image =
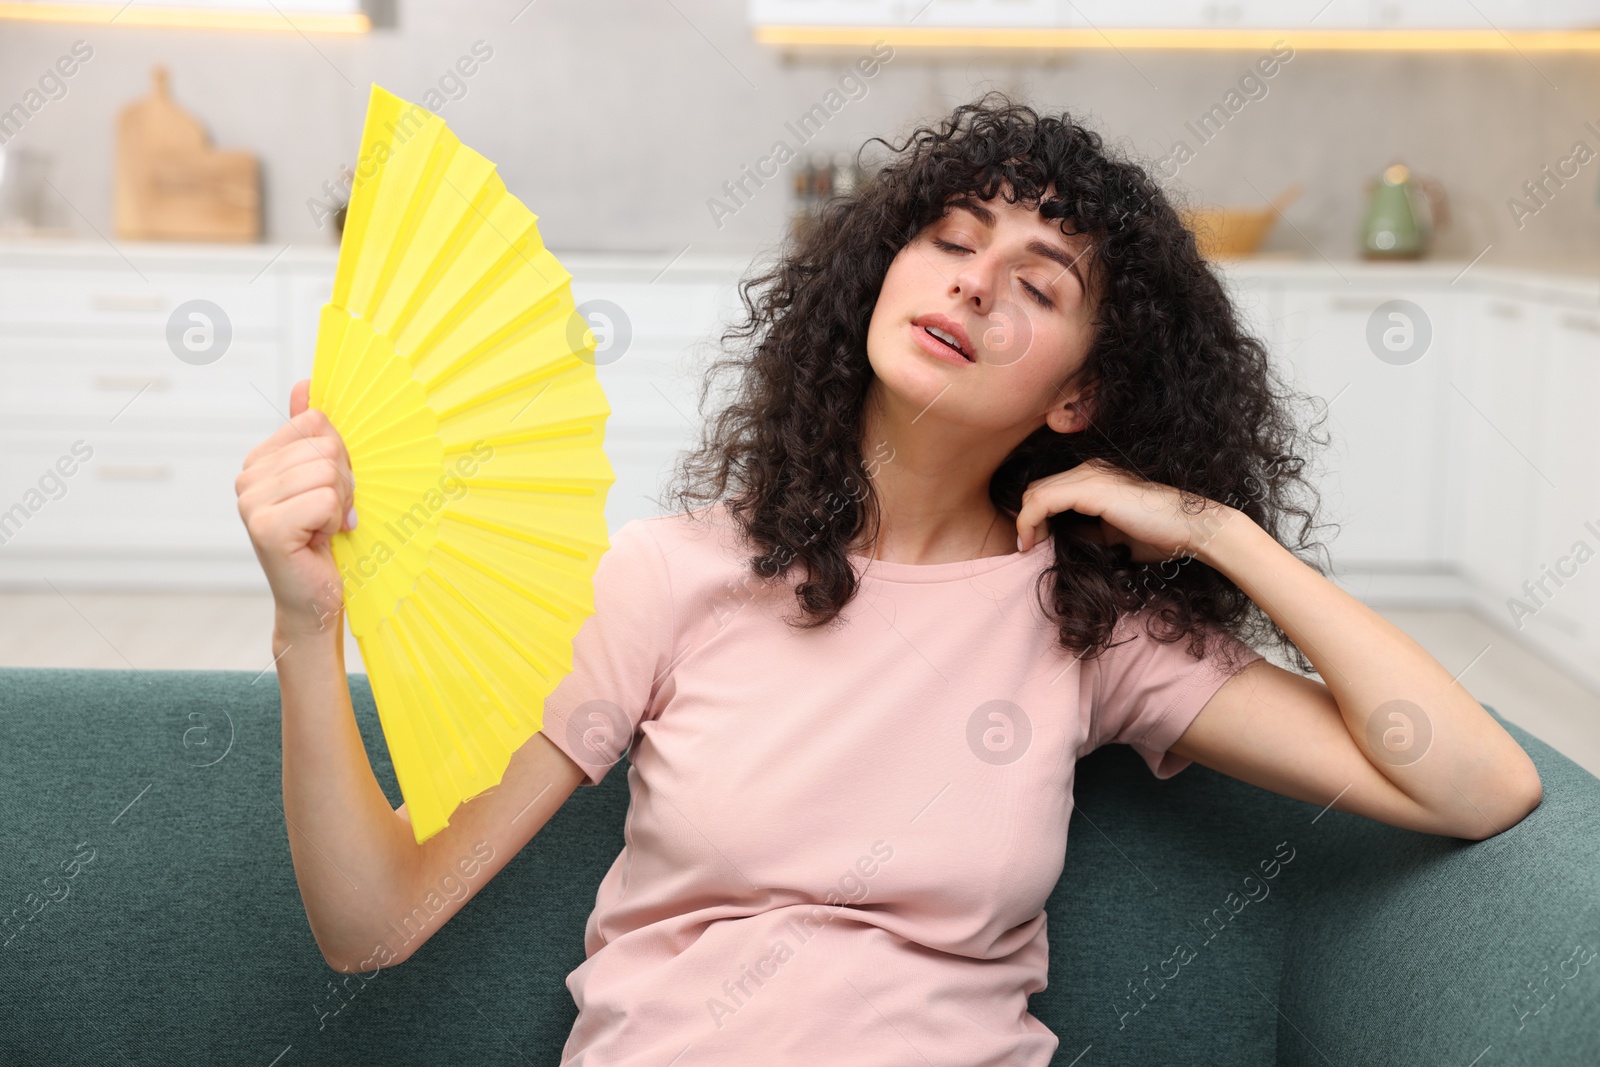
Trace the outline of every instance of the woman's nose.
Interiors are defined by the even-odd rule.
[[[979,313],[986,312],[993,302],[994,285],[989,264],[985,262],[980,262],[976,257],[963,263],[952,280],[952,289],[964,300],[971,299],[977,301]]]

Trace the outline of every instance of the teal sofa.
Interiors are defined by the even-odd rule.
[[[328,968],[311,937],[294,876],[281,804],[279,698],[273,673],[0,668],[0,782],[5,820],[0,849],[0,1064],[195,1065],[408,1064],[555,1065],[576,1013],[563,979],[582,959],[583,930],[599,881],[619,849],[628,796],[623,765],[596,788],[580,788],[534,841],[405,964],[362,977]],[[1546,786],[1542,806],[1511,830],[1481,843],[1417,834],[1277,796],[1195,765],[1163,783],[1125,746],[1109,746],[1079,763],[1066,869],[1049,903],[1050,980],[1030,1009],[1061,1038],[1056,1064],[1097,1065],[1600,1065],[1600,780],[1514,725],[1505,725],[1534,758]],[[400,801],[365,674],[350,676],[352,700],[374,769],[393,803]]]

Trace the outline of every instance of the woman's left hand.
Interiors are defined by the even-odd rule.
[[[1048,535],[1047,517],[1068,510],[1100,518],[1099,541],[1128,545],[1134,562],[1154,563],[1182,556],[1197,556],[1223,524],[1240,515],[1233,509],[1211,500],[1198,514],[1183,511],[1181,494],[1176,488],[1142,479],[1104,460],[1093,459],[1068,470],[1032,482],[1024,492],[1016,522],[1021,550],[1026,551]]]

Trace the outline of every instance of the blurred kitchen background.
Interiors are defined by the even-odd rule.
[[[698,369],[736,303],[735,282],[831,193],[861,179],[881,145],[994,87],[1048,110],[1066,109],[1147,166],[1191,220],[1252,323],[1303,389],[1327,401],[1335,444],[1323,458],[1324,534],[1341,584],[1413,635],[1478,698],[1600,774],[1600,440],[1593,409],[1600,396],[1600,108],[1600,0],[1352,0],[1112,3],[1083,0],[534,0],[374,3],[292,0],[175,5],[15,1],[0,3],[0,665],[270,670],[271,599],[236,511],[233,481],[246,453],[286,419],[290,383],[310,374],[316,317],[333,279],[339,224],[372,81],[441,115],[535,213],[599,342],[596,360],[613,409],[606,440],[618,477],[606,504],[610,528],[658,511],[660,480],[695,432]]]

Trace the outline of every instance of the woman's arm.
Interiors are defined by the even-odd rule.
[[[1450,673],[1403,632],[1303,562],[1241,511],[1211,500],[1197,514],[1185,511],[1177,489],[1140,478],[1105,461],[1094,460],[1029,484],[1017,517],[1019,548],[1025,549],[1047,533],[1046,518],[1069,509],[1101,518],[1104,539],[1127,545],[1135,562],[1156,562],[1183,556],[1197,557],[1229,578],[1272,618],[1314,665],[1324,682],[1303,678],[1263,661],[1247,666],[1218,689],[1170,751],[1224,773],[1284,794],[1424,831],[1472,839],[1493,836],[1524,818],[1542,799],[1542,785],[1531,758]]]
[[[1287,633],[1320,673],[1322,685],[1260,663],[1223,686],[1173,750],[1223,772],[1253,779],[1230,766],[1275,767],[1274,790],[1300,796],[1296,774],[1326,791],[1343,749],[1357,752],[1367,766],[1346,760],[1343,787],[1358,786],[1366,803],[1341,803],[1341,808],[1451,836],[1480,840],[1515,825],[1538,805],[1543,791],[1534,763],[1512,737],[1446,669],[1400,629],[1304,563],[1243,514],[1228,507],[1214,517],[1210,534],[1192,545],[1193,554],[1231,579]],[[1407,814],[1375,788],[1374,769],[1418,809]],[[1328,731],[1330,705],[1344,731]]]
[[[352,709],[344,660],[342,613],[334,613],[320,631],[310,629],[302,620],[278,618],[273,637],[282,707],[282,785],[284,812],[296,878],[313,935],[330,967],[349,973],[383,937],[382,923],[409,897],[418,846],[407,821],[392,809],[371,768]]]

